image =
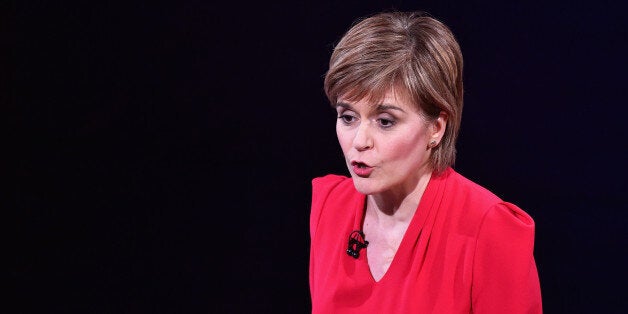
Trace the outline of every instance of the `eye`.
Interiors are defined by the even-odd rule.
[[[356,117],[353,116],[349,114],[343,113],[345,114],[339,114],[338,119],[339,119],[345,124],[350,124],[356,120]]]
[[[396,123],[396,121],[392,119],[384,118],[381,118],[377,119],[378,124],[383,128],[389,128],[395,125]]]

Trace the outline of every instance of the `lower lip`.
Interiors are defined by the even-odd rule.
[[[368,167],[359,167],[356,165],[354,165],[353,168],[353,172],[358,176],[363,177],[367,177],[372,173],[373,169],[374,168]]]

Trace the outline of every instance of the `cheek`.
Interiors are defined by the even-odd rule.
[[[336,133],[339,144],[344,152],[345,152],[350,148],[352,141],[352,137],[349,133],[348,131],[337,128]]]
[[[421,135],[416,134],[411,136],[402,136],[382,142],[385,147],[385,151],[389,152],[390,156],[396,159],[416,159],[428,151],[421,148],[426,145],[425,141]]]

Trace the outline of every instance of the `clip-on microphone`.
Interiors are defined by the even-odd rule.
[[[348,243],[348,247],[346,251],[348,255],[356,259],[360,256],[359,252],[362,248],[366,248],[368,246],[369,242],[364,239],[365,237],[363,232],[359,230],[354,230],[350,235]]]

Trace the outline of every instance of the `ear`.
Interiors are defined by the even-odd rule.
[[[447,121],[449,117],[446,112],[442,111],[438,115],[438,117],[430,123],[429,132],[428,131],[427,149],[431,149],[435,147],[439,144],[445,133],[445,129],[447,128]]]
[[[439,144],[445,132],[448,120],[448,115],[445,111],[441,111],[436,119],[431,123],[430,130],[430,134],[429,143],[436,143],[429,146],[435,147]]]

